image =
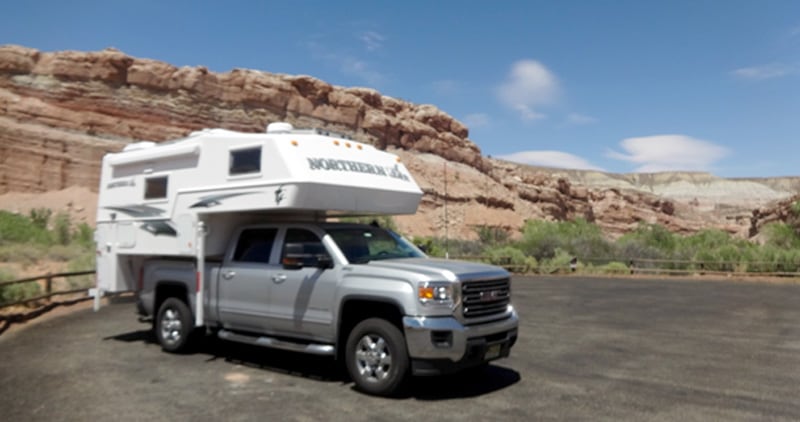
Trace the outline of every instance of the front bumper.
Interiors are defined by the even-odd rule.
[[[518,317],[513,308],[506,318],[483,324],[465,326],[453,317],[403,317],[403,323],[409,356],[412,360],[412,370],[415,375],[431,375],[452,372],[468,367],[479,365],[488,361],[508,356],[517,338]]]

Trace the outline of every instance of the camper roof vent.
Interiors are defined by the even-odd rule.
[[[157,143],[150,141],[142,141],[140,142],[132,143],[125,146],[123,150],[124,151],[132,151],[146,149],[154,147]]]
[[[294,130],[293,126],[289,123],[285,122],[276,122],[270,123],[267,127],[267,133],[290,133]]]

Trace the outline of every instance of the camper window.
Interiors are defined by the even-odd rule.
[[[156,177],[146,178],[145,185],[144,199],[148,200],[151,199],[163,199],[167,197],[168,176],[162,176]]]
[[[236,175],[252,173],[257,173],[261,171],[261,146],[251,148],[232,150],[230,151],[229,172],[230,175]]]

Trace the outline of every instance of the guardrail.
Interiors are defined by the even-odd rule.
[[[575,258],[569,263],[558,266],[549,266],[546,271],[541,268],[532,269],[523,264],[512,264],[512,257],[465,256],[453,257],[462,260],[490,263],[500,266],[513,273],[569,273],[578,272],[586,274],[617,274],[688,275],[704,275],[750,277],[756,276],[771,277],[800,277],[800,271],[792,271],[788,269],[800,269],[800,263],[788,263],[761,261],[742,262],[736,261],[710,261],[655,259],[634,259],[616,260],[604,258]],[[614,262],[622,263],[626,267],[603,268],[603,266]],[[591,269],[585,264],[592,264]]]
[[[88,291],[89,287],[84,287],[66,290],[53,291],[54,279],[59,278],[67,278],[80,276],[94,274],[95,270],[85,270],[87,271],[70,272],[51,274],[4,282],[0,282],[0,289],[12,285],[28,283],[37,283],[44,279],[44,287],[45,293],[34,297],[26,298],[7,303],[0,303],[0,309],[12,306],[25,304],[32,302],[39,301],[62,295],[74,294]]]

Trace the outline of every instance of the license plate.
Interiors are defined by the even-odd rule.
[[[490,360],[498,358],[500,356],[502,344],[496,344],[491,346],[486,350],[484,357],[485,360]]]

